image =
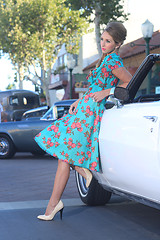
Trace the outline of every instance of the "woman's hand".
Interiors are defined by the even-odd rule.
[[[106,97],[109,96],[110,90],[111,89],[108,89],[104,90],[92,93],[90,96],[92,97],[95,102],[99,102],[100,101]]]
[[[72,104],[71,105],[69,109],[69,114],[73,114],[74,113],[73,110],[75,111],[80,100],[79,98],[77,101],[76,101]]]

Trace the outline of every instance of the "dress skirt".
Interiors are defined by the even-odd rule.
[[[99,91],[116,86],[119,80],[112,74],[112,69],[123,66],[122,62],[119,56],[115,53],[107,56],[105,58],[99,67],[93,70],[91,74],[88,77],[90,85],[87,91],[80,100],[76,109],[73,114],[67,114],[61,118],[57,120],[51,124],[46,128],[39,133],[35,138],[35,140],[41,148],[49,154],[55,157],[72,165],[78,166],[89,169],[93,171],[99,171],[100,162],[99,149],[99,135],[100,125],[103,113],[105,109],[105,99],[99,102],[95,102],[90,95],[94,92]]]

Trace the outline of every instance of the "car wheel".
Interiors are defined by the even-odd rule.
[[[111,197],[111,192],[108,191],[103,188],[94,177],[93,177],[90,185],[88,189],[86,186],[86,181],[79,173],[75,171],[76,181],[77,186],[80,197],[83,202],[88,205],[93,206],[100,205],[104,205],[109,202],[109,201]]]
[[[12,141],[8,136],[4,135],[1,135],[0,133],[0,159],[6,159],[11,158],[13,157],[15,153],[15,149],[14,145]]]

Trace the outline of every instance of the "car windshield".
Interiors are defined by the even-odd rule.
[[[129,100],[134,102],[138,102],[159,101],[160,99],[160,90],[159,86],[160,76],[160,68],[159,64],[160,60],[160,54],[151,54],[146,57],[133,76],[127,87],[129,91]]]
[[[67,106],[59,106],[53,105],[45,114],[41,119],[42,120],[53,120],[58,119],[62,117],[63,117],[63,115],[67,114],[70,106],[71,105]]]
[[[63,115],[67,114],[69,109],[69,106],[57,106],[57,112],[56,110],[57,114],[57,118],[59,118],[63,117]]]
[[[53,120],[57,119],[56,108],[56,107],[54,104],[44,115],[41,119],[42,120]]]

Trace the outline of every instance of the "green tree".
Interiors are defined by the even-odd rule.
[[[68,52],[73,53],[78,53],[80,37],[87,31],[87,25],[85,19],[80,16],[80,11],[71,9],[65,5],[65,0],[0,0],[0,48],[4,53],[8,53],[13,63],[19,74],[20,89],[22,86],[22,82],[24,78],[29,80],[42,87],[46,95],[48,105],[49,103],[49,93],[48,89],[51,72],[51,69],[57,56],[58,52],[61,48],[62,44],[65,44]],[[44,75],[39,74],[37,70],[40,66]]]
[[[81,10],[81,16],[86,18],[88,22],[94,22],[95,26],[95,31],[97,46],[98,52],[100,56],[101,54],[100,39],[101,31],[104,27],[104,23],[105,25],[110,21],[119,21],[124,22],[122,21],[127,20],[127,15],[124,11],[124,6],[123,8],[124,0],[92,0],[94,1],[88,0],[66,0],[68,6],[71,6],[72,9],[77,10]]]
[[[13,83],[12,83],[8,84],[8,86],[6,88],[6,90],[15,89],[15,84]]]

